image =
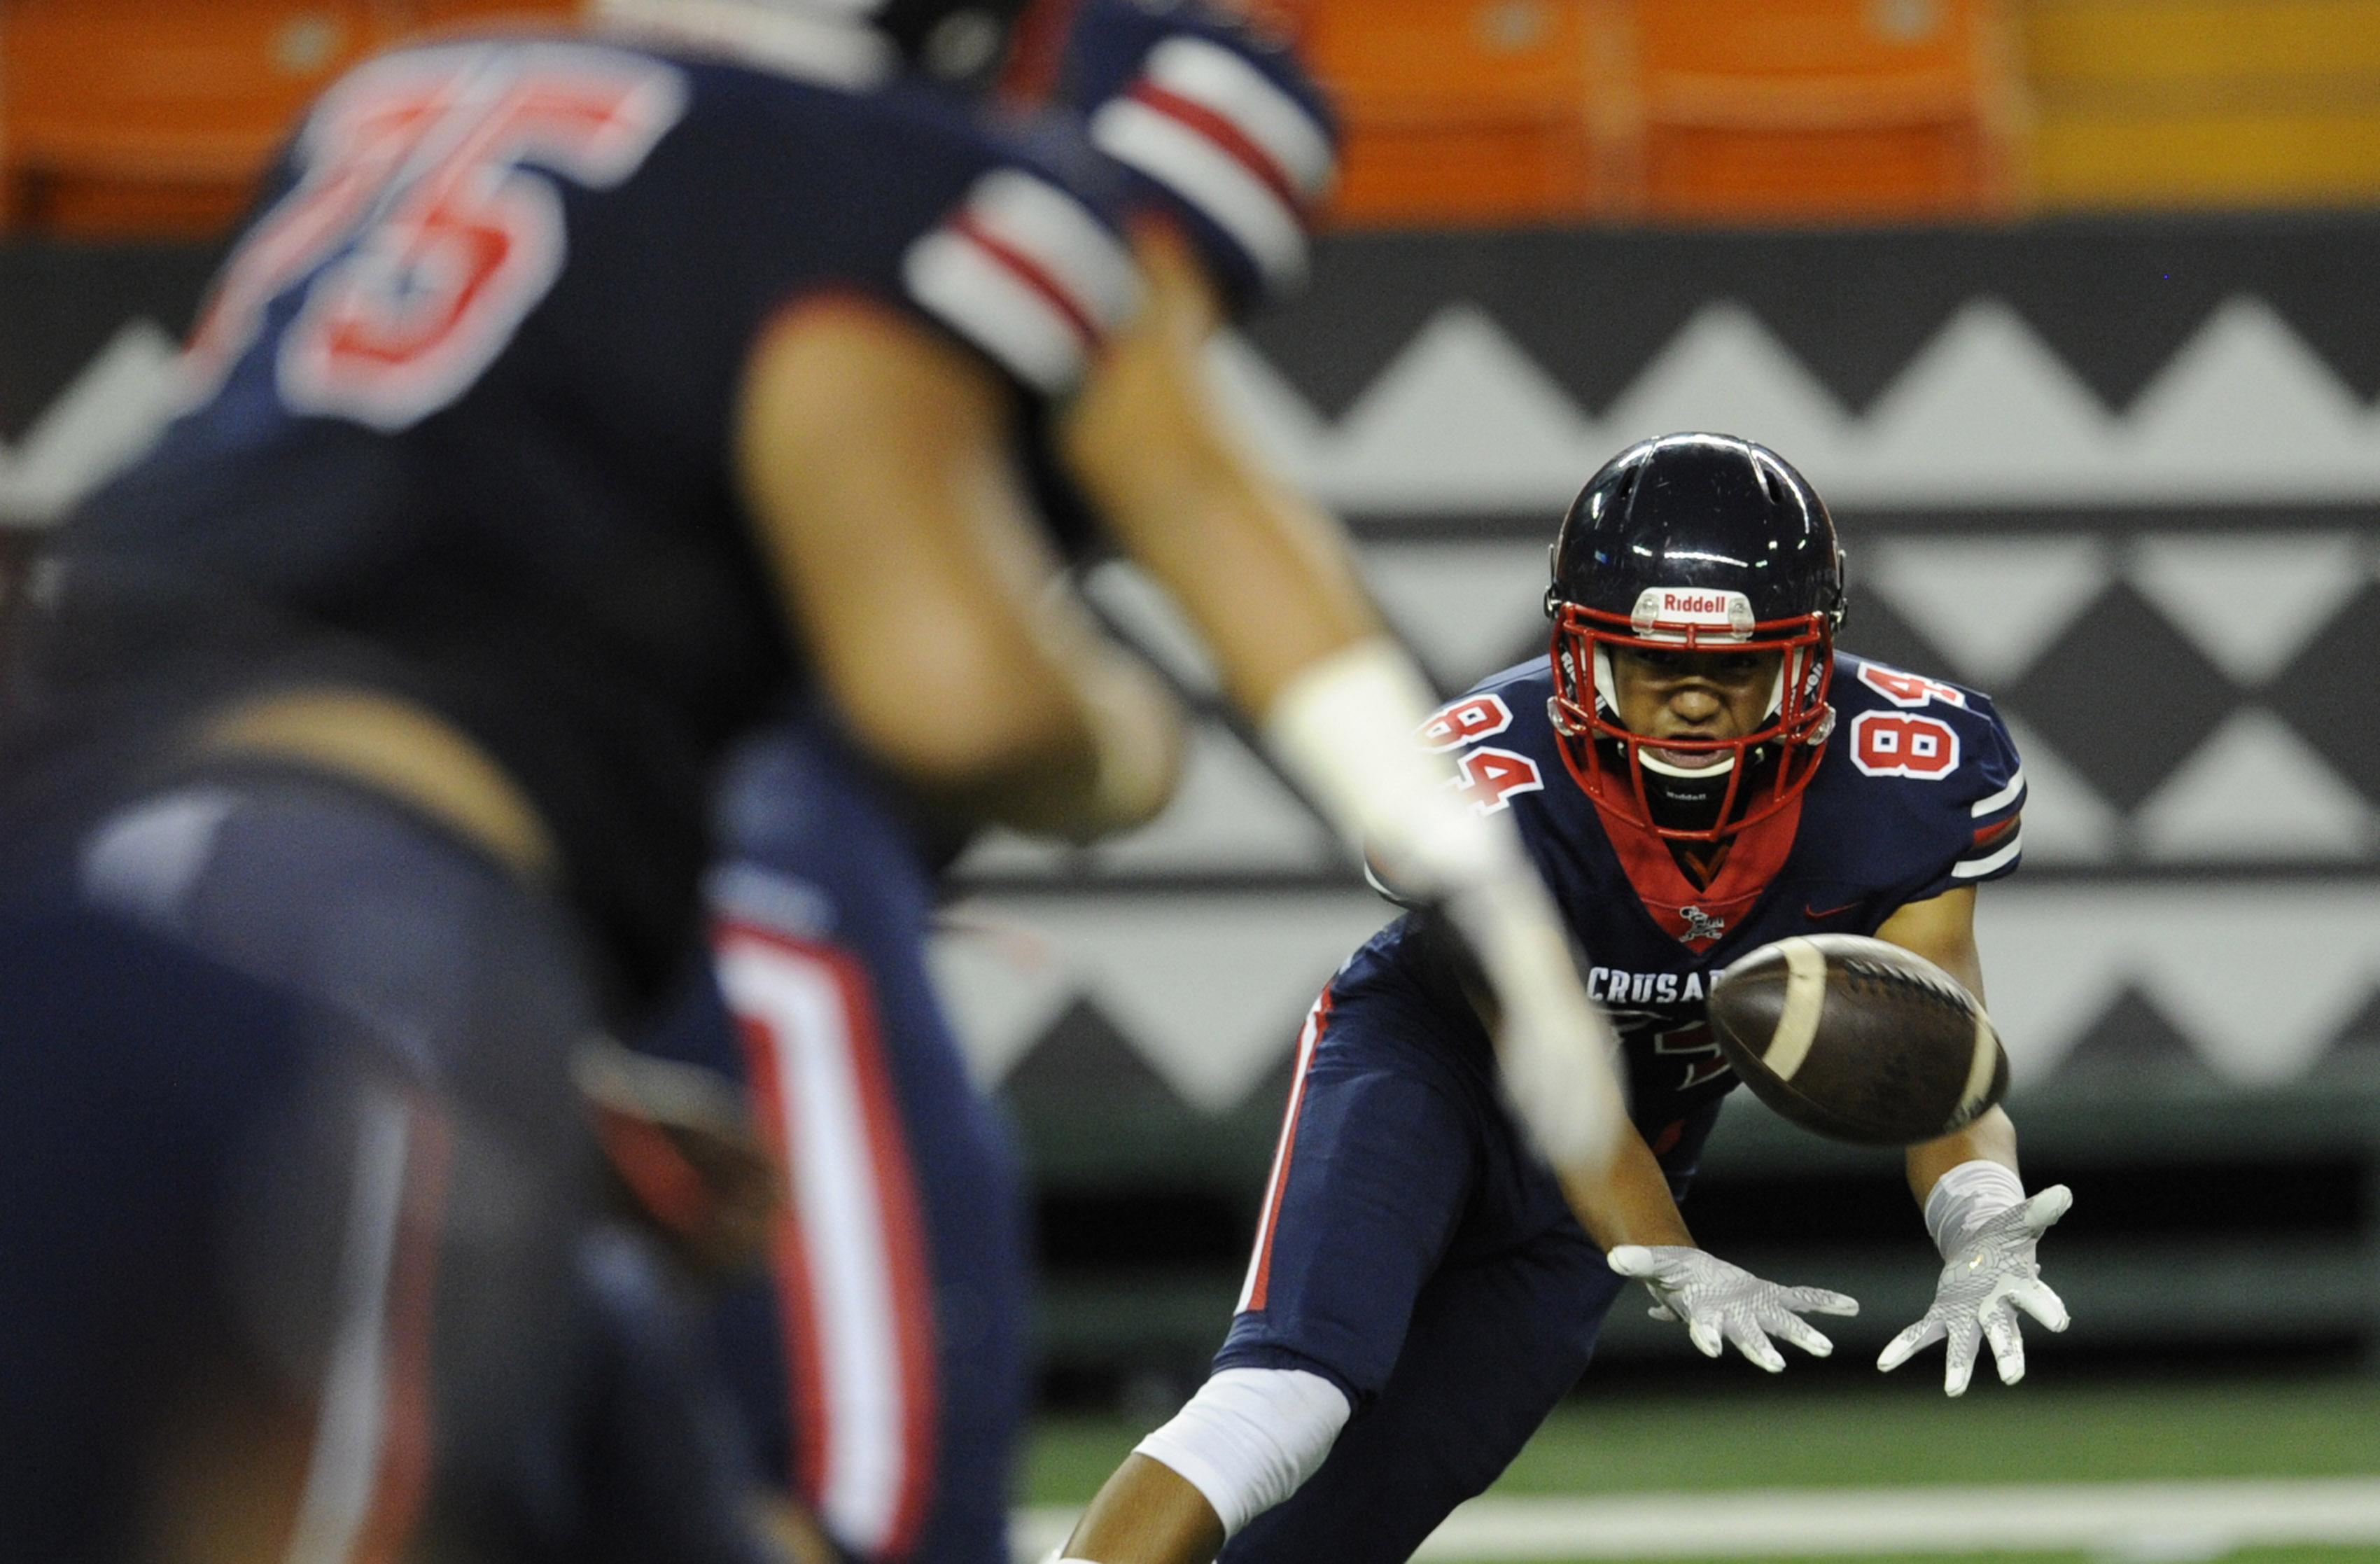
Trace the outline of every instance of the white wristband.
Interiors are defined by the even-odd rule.
[[[1946,1259],[1984,1223],[2027,1200],[2022,1182],[2016,1173],[1999,1163],[1985,1159],[1974,1159],[1957,1165],[1943,1174],[1929,1195],[1925,1207],[1925,1222],[1939,1251]]]
[[[1429,893],[1484,877],[1518,859],[1519,844],[1509,829],[1483,818],[1452,787],[1454,773],[1450,761],[1421,747],[1418,732],[1435,709],[1434,696],[1407,654],[1388,639],[1377,637],[1342,649],[1298,674],[1263,714],[1263,734],[1270,750],[1354,849],[1378,853],[1394,880]]]

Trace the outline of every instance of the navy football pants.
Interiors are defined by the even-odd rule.
[[[724,1361],[764,1468],[808,1498],[838,1543],[861,1559],[1004,1564],[1011,1471],[1026,1399],[1026,1247],[1016,1157],[1005,1120],[971,1081],[924,965],[932,887],[917,845],[862,770],[829,738],[789,725],[747,749],[732,770],[724,806],[727,866],[714,876],[714,969],[648,1049],[733,1073],[746,1083],[764,1136],[783,1156],[790,1184],[769,1278],[732,1292],[720,1310]]]
[[[579,1333],[570,1267],[589,1156],[567,1073],[568,1050],[592,1021],[584,976],[556,916],[467,849],[377,798],[312,780],[247,775],[188,785],[124,808],[17,880],[0,954],[0,1558],[78,1564],[138,1558],[176,1526],[275,1555],[340,1559],[389,1557],[404,1541],[461,1559],[522,1557],[516,1465],[532,1424],[552,1414]]]
[[[1249,1523],[1222,1552],[1223,1564],[1401,1564],[1456,1505],[1488,1488],[1587,1366],[1603,1319],[1624,1286],[1569,1212],[1551,1174],[1524,1146],[1499,1100],[1488,1059],[1466,1054],[1415,993],[1381,982],[1348,992],[1325,991],[1300,1040],[1300,1063],[1241,1305],[1215,1366],[1295,1368],[1324,1375],[1347,1392],[1356,1410],[1319,1471],[1286,1502]],[[1715,1104],[1690,1120],[1678,1146],[1662,1159],[1679,1194],[1717,1111]]]

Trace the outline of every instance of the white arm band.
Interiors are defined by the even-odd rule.
[[[1345,1395],[1327,1378],[1305,1371],[1281,1369],[1226,1369],[1213,1375],[1172,1420],[1143,1439],[1135,1451],[1167,1467],[1196,1489],[1219,1517],[1227,1537],[1295,1491],[1318,1468],[1353,1411]]]
[[[1925,1206],[1925,1224],[1946,1260],[1981,1225],[2004,1212],[2023,1204],[2027,1197],[2020,1177],[2003,1165],[1985,1159],[1974,1159],[1957,1165],[1943,1174],[1930,1194]]]

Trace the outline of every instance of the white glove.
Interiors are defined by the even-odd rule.
[[[2070,1190],[2056,1184],[1974,1220],[1960,1221],[1954,1201],[1949,1219],[1936,1226],[1946,1260],[1934,1303],[1924,1317],[1896,1337],[1879,1355],[1878,1368],[1888,1373],[1923,1349],[1948,1337],[1945,1393],[1957,1398],[1968,1388],[1980,1341],[1988,1340],[2001,1382],[2014,1386],[2023,1376],[2026,1363],[2015,1310],[2021,1308],[2052,1331],[2065,1331],[2071,1320],[2060,1298],[2039,1279],[2036,1242],[2071,1206]]]
[[[1819,1358],[1833,1351],[1831,1340],[1797,1315],[1804,1312],[1853,1316],[1860,1307],[1852,1298],[1824,1289],[1776,1285],[1694,1247],[1622,1245],[1610,1250],[1607,1261],[1616,1273],[1643,1279],[1657,1302],[1650,1317],[1685,1321],[1693,1342],[1706,1356],[1717,1358],[1730,1340],[1747,1360],[1772,1373],[1783,1371],[1786,1361],[1767,1338],[1771,1332]]]

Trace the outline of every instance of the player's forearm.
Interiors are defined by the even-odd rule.
[[[1557,1170],[1568,1204],[1592,1240],[1606,1252],[1623,1245],[1695,1247],[1658,1159],[1641,1135],[1632,1133],[1623,1136],[1617,1155],[1601,1172]]]
[[[1926,1204],[1942,1176],[1952,1169],[1972,1161],[1994,1162],[2015,1172],[2019,1168],[2016,1131],[2005,1110],[1995,1107],[1961,1131],[1937,1140],[1911,1146],[1904,1155],[1909,1186],[1921,1208]]]
[[[1245,714],[1260,721],[1293,678],[1322,659],[1382,631],[1337,525],[1269,477],[1230,434],[1206,384],[1203,350],[1220,315],[1211,292],[1188,255],[1162,237],[1148,237],[1137,248],[1150,287],[1142,319],[1114,342],[1066,414],[1058,440],[1067,466],[1122,546],[1173,596],[1217,655],[1227,693]]]
[[[1027,769],[974,800],[977,814],[1020,830],[1087,842],[1141,824],[1160,812],[1178,783],[1184,750],[1184,721],[1176,699],[1145,666],[1121,654],[1094,634],[1069,634],[1070,646],[1050,663],[1062,675],[1085,746],[1069,763],[1056,762]]]
[[[1066,1544],[1064,1558],[1090,1564],[1209,1564],[1225,1542],[1223,1524],[1196,1487],[1161,1463],[1137,1453],[1127,1458],[1093,1500]]]

